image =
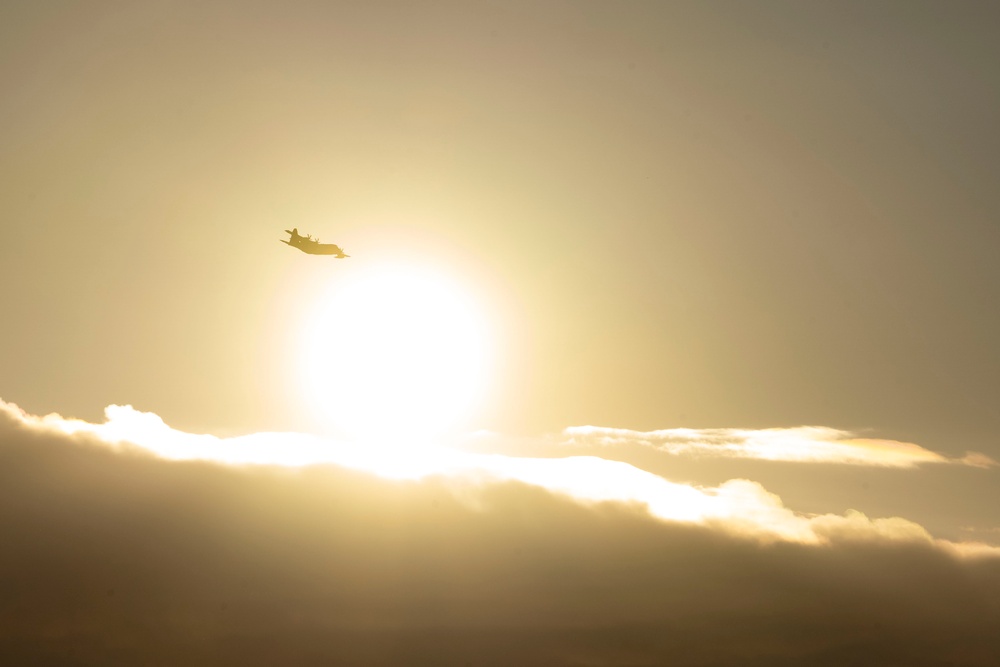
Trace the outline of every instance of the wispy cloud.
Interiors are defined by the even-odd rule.
[[[692,429],[682,428],[642,431],[592,426],[569,427],[563,432],[567,445],[614,446],[638,445],[652,448],[673,455],[695,457],[728,457],[792,462],[823,463],[908,468],[924,464],[957,464],[984,468],[998,465],[991,457],[972,451],[960,458],[950,458],[912,443],[882,439],[859,438],[850,432],[826,427],[806,426],[792,428],[752,429],[719,428],[715,429]]]

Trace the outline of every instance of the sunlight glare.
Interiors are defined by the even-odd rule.
[[[486,385],[490,359],[489,328],[477,300],[464,290],[456,279],[427,267],[389,262],[349,274],[340,274],[318,301],[303,329],[298,366],[307,401],[327,425],[355,440],[391,444],[420,444],[438,436],[471,412],[481,398]]]

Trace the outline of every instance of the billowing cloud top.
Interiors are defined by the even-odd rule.
[[[435,476],[466,490],[487,484],[513,481],[541,488],[585,504],[616,502],[640,506],[658,519],[713,527],[725,533],[766,542],[777,540],[819,545],[841,538],[924,542],[953,553],[971,556],[1000,554],[1000,550],[986,545],[935,540],[921,526],[901,518],[870,519],[858,512],[806,516],[783,506],[780,498],[753,481],[734,478],[712,489],[674,482],[629,464],[595,457],[535,458],[472,453],[439,447],[364,447],[311,435],[292,433],[260,433],[228,438],[186,433],[170,428],[155,414],[137,411],[130,406],[108,406],[103,425],[52,415],[35,418],[13,405],[0,402],[5,419],[22,428],[90,440],[112,448],[135,447],[165,459],[210,461],[230,465],[267,465],[293,467],[328,464],[366,471],[390,479],[423,479]],[[779,450],[790,452],[837,436],[832,429],[794,429],[786,431],[741,432],[744,450],[776,455]],[[904,456],[934,460],[937,455],[905,442],[879,448],[829,442],[830,451],[857,449],[888,460],[901,461]],[[725,449],[724,442],[735,438],[728,430],[686,432],[689,443],[712,437],[718,444],[705,445]],[[567,429],[572,434],[629,437],[633,433],[586,427]],[[664,441],[679,437],[672,432],[657,432]]]
[[[950,463],[981,467],[993,467],[997,463],[983,453],[969,452],[962,458],[952,459],[911,443],[881,439],[858,438],[849,432],[825,427],[807,426],[791,428],[749,429],[726,428],[704,429],[675,428],[643,432],[625,429],[590,426],[569,427],[564,432],[567,444],[612,446],[642,445],[675,455],[744,458],[778,461],[846,464],[905,468],[930,463]]]
[[[552,665],[993,664],[1000,653],[1000,561],[994,548],[936,540],[918,525],[900,518],[870,519],[856,513],[817,516],[795,513],[753,481],[733,480],[712,489],[676,483],[623,463],[592,457],[536,459],[432,449],[376,451],[300,434],[262,433],[226,439],[176,431],[152,414],[112,406],[105,424],[28,414],[0,402],[0,664],[163,664]]]

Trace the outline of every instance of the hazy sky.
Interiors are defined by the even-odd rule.
[[[142,629],[119,633],[123,610],[97,614],[102,549],[84,538],[64,503],[81,502],[98,538],[121,545],[133,581],[186,576],[174,562],[141,563],[144,543],[209,555],[208,579],[260,544],[249,534],[215,534],[175,482],[194,489],[220,518],[259,491],[285,503],[272,516],[260,502],[247,509],[246,528],[298,544],[305,556],[272,551],[234,568],[254,580],[296,565],[313,572],[334,543],[350,567],[377,560],[354,602],[372,624],[406,634],[426,604],[440,629],[478,603],[501,606],[469,623],[468,647],[494,646],[511,618],[546,617],[561,633],[525,637],[523,664],[642,663],[695,650],[646,637],[666,616],[569,612],[599,576],[593,599],[624,610],[642,581],[670,543],[680,555],[717,551],[720,573],[735,573],[748,556],[760,567],[732,584],[748,607],[713,607],[710,591],[677,632],[732,618],[748,624],[754,599],[779,623],[804,609],[807,589],[832,602],[810,629],[732,638],[733,652],[703,657],[724,664],[734,655],[847,660],[868,640],[890,657],[899,638],[940,622],[948,608],[908,599],[918,574],[888,583],[883,617],[856,622],[867,602],[846,602],[835,581],[857,585],[907,563],[948,590],[963,577],[982,577],[982,591],[998,590],[997,556],[954,556],[955,544],[1000,544],[1000,212],[1000,6],[993,2],[276,2],[0,2],[0,389],[6,481],[3,521],[26,545],[3,558],[4,577],[47,554],[75,603],[53,593],[28,614],[29,584],[0,613],[25,625],[0,637],[12,655],[30,655],[40,627],[70,627],[79,613],[121,638],[118,660],[147,639]],[[489,350],[479,403],[458,415],[448,438],[479,459],[412,464],[403,485],[380,465],[309,450],[293,461],[267,432],[327,434],[321,382],[345,378],[362,351],[399,361],[476,349],[480,324]],[[997,651],[965,617],[999,618],[996,604],[972,589],[953,593],[963,614],[928,643],[930,655],[985,666]],[[208,626],[188,595],[138,587],[131,612],[237,637],[265,621]],[[408,520],[442,535],[483,598],[423,594],[444,576],[426,536],[391,537]],[[851,523],[851,509],[929,531],[920,549],[875,522],[871,540],[839,542],[810,523],[816,517]],[[401,423],[434,410],[434,392],[401,376],[351,397],[356,429],[378,429],[362,402],[379,390],[417,406]],[[388,268],[405,284],[361,291],[381,314],[342,309],[326,295]],[[344,247],[350,259],[313,258],[277,243],[292,226]],[[307,644],[343,620],[315,620],[330,601],[319,594],[299,611],[278,603],[287,632],[300,612],[317,623],[300,629]],[[676,521],[672,493],[727,497],[744,499]],[[279,528],[314,491],[348,529],[304,537],[322,523],[322,508]],[[660,610],[685,581],[674,571],[654,577],[640,605]],[[191,434],[256,435],[250,456],[222,454]],[[413,594],[399,599],[377,579],[411,546],[418,562],[396,582]],[[451,403],[474,393],[459,378],[474,362],[454,361],[455,368],[427,367],[419,377],[452,378]],[[565,573],[556,565],[623,532],[622,545]],[[100,642],[82,624],[66,651],[100,663]],[[638,628],[629,640],[578,639],[570,628]],[[485,543],[542,555],[508,566],[484,556]],[[229,462],[306,467],[301,488],[269,468],[231,468]],[[923,610],[873,640],[862,632],[914,605]],[[356,538],[368,502],[385,539]],[[675,556],[671,568],[694,564],[692,582],[715,577],[697,556]],[[140,532],[140,515],[171,525],[161,538]],[[781,654],[762,649],[804,634],[817,637]],[[77,542],[83,554],[78,571],[56,545]],[[106,405],[134,405],[102,428]],[[486,583],[506,572],[518,583],[510,592]],[[801,580],[779,580],[788,562],[802,563]],[[354,658],[399,665],[399,656],[363,653]],[[539,533],[566,520],[565,543]],[[517,596],[543,580],[552,597]],[[122,455],[122,440],[161,457]],[[230,596],[241,585],[235,573],[217,589]],[[757,552],[775,534],[792,546]],[[247,596],[265,601],[273,591],[262,583]],[[53,536],[36,535],[37,521],[54,523]],[[787,507],[772,518],[767,493]],[[61,478],[73,493],[47,496]],[[543,518],[533,525],[521,512],[533,506]],[[956,637],[975,647],[961,658]],[[635,556],[640,573],[622,574]]]

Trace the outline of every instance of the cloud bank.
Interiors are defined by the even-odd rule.
[[[917,525],[898,519],[871,520],[858,516],[798,517],[753,482],[738,481],[710,490],[677,485],[624,464],[588,457],[527,461],[488,455],[432,459],[425,467],[383,470],[347,445],[301,436],[267,433],[228,439],[174,432],[153,415],[125,408],[110,410],[107,424],[30,416],[5,403],[0,409],[0,657],[4,664],[90,664],[647,665],[936,664],[993,665],[1000,652],[1000,561],[993,554],[933,540]],[[280,443],[295,463],[281,460]],[[656,509],[659,497],[670,512]]]
[[[130,406],[108,406],[103,425],[51,415],[40,417],[28,415],[14,405],[0,402],[0,412],[17,428],[82,439],[116,449],[135,448],[169,460],[197,460],[236,465],[268,465],[290,467],[330,464],[373,473],[385,478],[419,480],[435,476],[469,496],[467,489],[504,482],[519,482],[565,496],[583,504],[614,502],[636,505],[661,520],[711,526],[734,536],[766,542],[778,540],[820,545],[842,538],[924,542],[954,553],[970,556],[1000,555],[1000,549],[976,543],[957,543],[935,539],[919,525],[898,517],[871,519],[860,513],[803,515],[783,506],[781,499],[755,482],[744,479],[732,479],[716,487],[698,487],[669,480],[629,464],[590,456],[538,458],[472,453],[437,447],[366,447],[311,435],[291,433],[262,433],[226,438],[203,434],[190,434],[170,428],[155,414],[137,411]]]
[[[569,427],[564,433],[567,445],[588,445],[611,446],[639,445],[656,449],[672,455],[743,458],[776,461],[843,464],[908,468],[930,463],[947,463],[990,468],[998,464],[989,457],[977,452],[969,452],[961,458],[949,458],[912,443],[881,439],[856,438],[851,432],[826,427],[806,426],[791,428],[753,429],[689,429],[685,428],[665,429],[645,432],[623,429],[592,426]]]

